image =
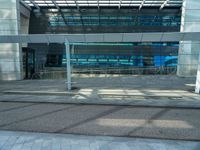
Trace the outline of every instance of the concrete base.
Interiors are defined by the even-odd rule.
[[[197,79],[196,84],[196,86],[195,93],[200,94],[200,71],[198,71]]]
[[[22,80],[23,79],[22,74],[21,72],[16,72],[12,73],[1,73],[0,76],[0,80],[7,81],[20,80]]]

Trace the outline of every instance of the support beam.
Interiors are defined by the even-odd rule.
[[[98,10],[98,12],[100,8],[99,5],[99,0],[97,0],[97,4]]]
[[[22,0],[20,0],[20,3],[30,11],[33,9],[26,3]]]
[[[77,0],[74,0],[77,8],[77,10],[79,10],[79,6]]]
[[[66,53],[66,65],[67,69],[66,67],[67,71],[67,90],[70,91],[71,89],[71,71],[70,56],[70,45],[67,39],[65,43]]]
[[[145,0],[143,0],[139,7],[139,9],[140,11],[143,6],[145,2]]]
[[[0,43],[64,43],[66,38],[67,40],[68,38],[68,42],[72,43],[76,42],[77,43],[81,42],[83,43],[87,42],[87,43],[91,42],[93,43],[98,42],[96,43],[108,42],[106,43],[113,42],[121,42],[119,43],[128,42],[136,42],[134,43],[143,42],[176,42],[183,41],[187,42],[186,44],[188,45],[188,41],[195,41],[192,43],[196,44],[194,56],[197,56],[197,60],[198,60],[198,56],[197,52],[199,53],[198,48],[200,44],[198,41],[200,41],[200,32],[158,32],[156,33],[110,33],[82,34],[31,34],[11,35],[0,35]],[[196,72],[195,75],[196,77]]]
[[[170,0],[165,0],[163,4],[161,5],[160,10],[162,10],[166,5],[169,1]]]
[[[121,7],[122,0],[120,0],[119,3],[118,9],[122,8]]]
[[[32,0],[29,1],[35,6],[33,7],[36,7],[40,12],[40,8],[36,2]]]
[[[55,1],[52,1],[52,2],[58,10],[62,17],[64,22],[65,22],[66,26],[67,24],[67,20],[65,18],[64,14],[60,8]]]
[[[200,94],[200,53],[199,55],[198,68],[197,73],[196,82],[196,86],[195,93]]]

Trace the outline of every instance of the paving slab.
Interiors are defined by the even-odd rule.
[[[0,140],[0,149],[3,150],[200,150],[200,142],[189,141],[167,140],[150,139],[130,138],[115,137],[103,136],[87,136],[83,135],[61,134],[47,134],[43,133],[23,132],[0,131],[0,138],[5,140]],[[13,142],[10,142],[12,138]]]

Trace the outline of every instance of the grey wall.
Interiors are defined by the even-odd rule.
[[[21,53],[21,49],[19,44],[0,44],[0,80],[18,80],[22,79],[22,64]],[[19,14],[20,16],[19,8],[19,4],[18,0],[1,0],[0,5],[0,35],[17,35],[20,31],[20,19]]]
[[[198,60],[200,50],[200,46],[199,42],[196,42],[188,41],[186,42],[180,42],[179,55],[178,67],[177,74],[179,76],[188,77],[192,76],[196,76],[197,72]],[[199,32],[200,30],[200,1],[198,0],[184,0],[183,5],[182,13],[181,32]]]

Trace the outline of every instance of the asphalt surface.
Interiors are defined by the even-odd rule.
[[[168,139],[191,140],[196,140],[200,141],[200,109],[169,108],[149,107],[120,106],[102,105],[85,105],[65,104],[31,103],[0,102],[0,130],[25,131],[43,132],[52,133],[68,133],[73,134],[117,136],[130,137],[138,137],[151,138]]]

